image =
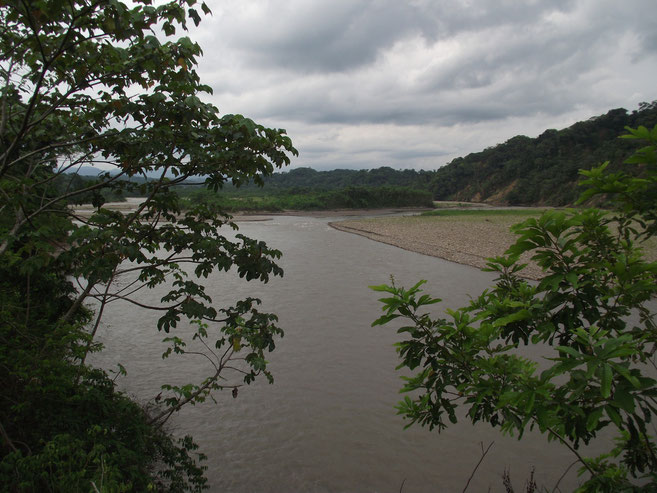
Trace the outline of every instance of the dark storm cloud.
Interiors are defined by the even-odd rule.
[[[654,30],[649,30],[645,32],[640,33],[638,37],[642,51],[642,55],[648,56],[653,55],[657,53],[657,28],[654,27],[657,23],[653,27]]]
[[[634,109],[639,102],[657,99],[654,83],[657,70],[657,39],[653,0],[639,0],[621,3],[609,0],[522,1],[506,0],[414,0],[402,1],[380,0],[248,1],[224,0],[211,4],[215,14],[208,25],[198,30],[205,53],[202,68],[203,80],[215,89],[214,100],[222,111],[243,113],[270,125],[287,127],[301,153],[300,164],[326,168],[338,162],[357,167],[375,166],[382,160],[404,166],[436,167],[445,163],[445,156],[455,157],[506,140],[517,133],[537,134],[546,128],[559,128],[619,106]]]
[[[503,26],[526,26],[550,12],[568,9],[573,1],[549,2],[496,2],[414,1],[408,2],[372,0],[366,1],[343,0],[330,2],[293,1],[284,3],[265,3],[259,17],[244,16],[243,21],[225,26],[230,48],[240,51],[254,63],[263,66],[300,72],[333,72],[349,70],[373,63],[379,54],[401,39],[419,34],[431,42],[461,33]]]
[[[368,64],[374,61],[379,51],[388,47],[401,35],[412,29],[413,25],[408,19],[408,11],[394,5],[390,8],[353,2],[318,3],[304,2],[295,7],[293,3],[282,9],[268,9],[259,25],[242,27],[249,33],[235,48],[258,65],[301,72],[337,72]]]

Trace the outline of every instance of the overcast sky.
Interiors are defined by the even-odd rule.
[[[394,168],[435,169],[458,157],[505,141],[520,133],[534,138],[547,128],[561,128],[618,107],[635,110],[639,102],[657,100],[657,11],[653,0],[530,0],[205,0],[213,11],[191,35],[205,50],[198,69],[203,81],[215,90],[210,99],[223,113],[241,113],[264,125],[286,129],[300,153],[291,167],[307,166],[320,170],[343,168],[362,169],[389,166]]]

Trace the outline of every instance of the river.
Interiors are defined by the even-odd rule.
[[[275,216],[269,221],[240,223],[240,233],[263,240],[285,253],[280,263],[286,274],[265,284],[244,281],[232,274],[219,274],[209,279],[209,291],[217,303],[251,295],[263,298],[263,309],[278,313],[285,335],[268,359],[276,382],[269,386],[264,380],[242,389],[234,400],[228,391],[217,395],[217,402],[185,407],[171,422],[172,431],[177,435],[192,434],[208,458],[206,463],[212,492],[443,492],[462,491],[481,456],[482,448],[495,442],[474,477],[467,491],[504,491],[501,476],[506,467],[518,492],[535,466],[538,485],[551,489],[574,458],[569,451],[539,435],[528,435],[521,441],[503,435],[497,430],[463,421],[441,433],[414,426],[404,431],[404,422],[394,408],[401,382],[395,366],[399,363],[393,345],[398,339],[394,327],[371,327],[371,322],[381,314],[377,296],[367,285],[387,283],[392,273],[401,286],[427,278],[426,289],[444,300],[435,310],[461,306],[492,283],[493,276],[477,269],[421,255],[330,228],[327,218]],[[129,373],[119,381],[122,389],[144,402],[158,393],[161,383],[194,381],[209,371],[202,359],[189,356],[161,359],[163,335],[155,329],[155,319],[126,304],[109,306],[98,336],[107,348],[93,362],[109,369],[120,361]],[[572,489],[577,480],[574,467],[561,484],[564,492]]]

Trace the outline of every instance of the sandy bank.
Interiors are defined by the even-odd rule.
[[[502,255],[515,240],[515,235],[509,232],[509,227],[521,220],[516,216],[491,216],[486,218],[461,216],[457,217],[422,216],[350,220],[328,223],[333,227],[339,230],[356,234],[411,251],[481,268],[486,267],[486,258]],[[541,275],[541,269],[527,257],[520,260],[530,265],[524,270],[524,277],[537,280]]]

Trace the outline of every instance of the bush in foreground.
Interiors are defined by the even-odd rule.
[[[393,284],[371,287],[390,296],[381,299],[385,313],[372,325],[382,325],[400,317],[406,323],[397,331],[407,337],[398,344],[401,365],[413,371],[402,390],[411,393],[398,405],[399,413],[413,422],[440,430],[457,421],[456,409],[462,405],[473,422],[483,421],[521,438],[527,428],[535,428],[571,451],[587,479],[577,491],[653,491],[657,486],[657,452],[652,421],[657,411],[657,382],[654,378],[657,329],[650,303],[657,293],[657,264],[643,260],[641,242],[657,233],[657,126],[651,130],[640,127],[623,137],[644,140],[648,143],[626,162],[641,167],[640,176],[620,172],[605,174],[606,164],[583,173],[590,188],[582,194],[582,200],[604,193],[617,205],[615,215],[595,209],[545,212],[540,218],[531,218],[511,229],[520,236],[504,257],[491,259],[488,270],[499,273],[496,284],[464,307],[447,311],[448,318],[434,318],[422,309],[441,300],[420,292],[424,280],[407,290]],[[596,439],[601,430],[611,427],[617,431],[617,439],[606,454],[593,458],[582,457],[578,446]],[[524,267],[516,260],[523,252],[530,252],[545,274],[538,284],[529,283],[518,276]],[[551,349],[548,368],[538,373],[537,362],[521,355],[519,347],[530,344]]]
[[[296,151],[283,129],[268,129],[240,115],[223,115],[198,97],[212,89],[202,84],[194,68],[202,49],[187,37],[174,36],[209,10],[205,3],[190,0],[151,4],[150,0],[137,0],[128,5],[115,0],[5,0],[0,13],[0,218],[0,485],[8,491],[198,491],[206,485],[192,440],[177,440],[168,434],[164,423],[184,405],[203,401],[219,390],[235,391],[260,376],[272,381],[265,357],[282,333],[274,314],[258,312],[259,300],[248,297],[228,307],[214,302],[203,280],[234,268],[241,278],[264,282],[283,273],[276,261],[282,253],[242,234],[231,240],[222,234],[225,228],[237,229],[229,216],[215,206],[196,204],[183,212],[176,186],[191,177],[206,177],[199,185],[214,192],[226,183],[262,182],[264,176],[287,164]],[[129,303],[131,307],[160,314],[156,329],[166,332],[169,346],[164,355],[199,355],[200,351],[187,351],[188,343],[200,344],[209,371],[203,381],[174,386],[164,384],[148,411],[117,391],[107,372],[88,367],[86,355],[101,348],[94,339],[109,303]],[[125,214],[102,207],[108,197],[137,194],[145,199],[136,209]],[[112,169],[89,181],[69,176],[88,165]],[[90,200],[95,208],[90,217],[79,215],[67,205]],[[143,290],[159,287],[165,292],[158,302],[144,304]],[[186,341],[176,331],[183,324],[195,329]]]

